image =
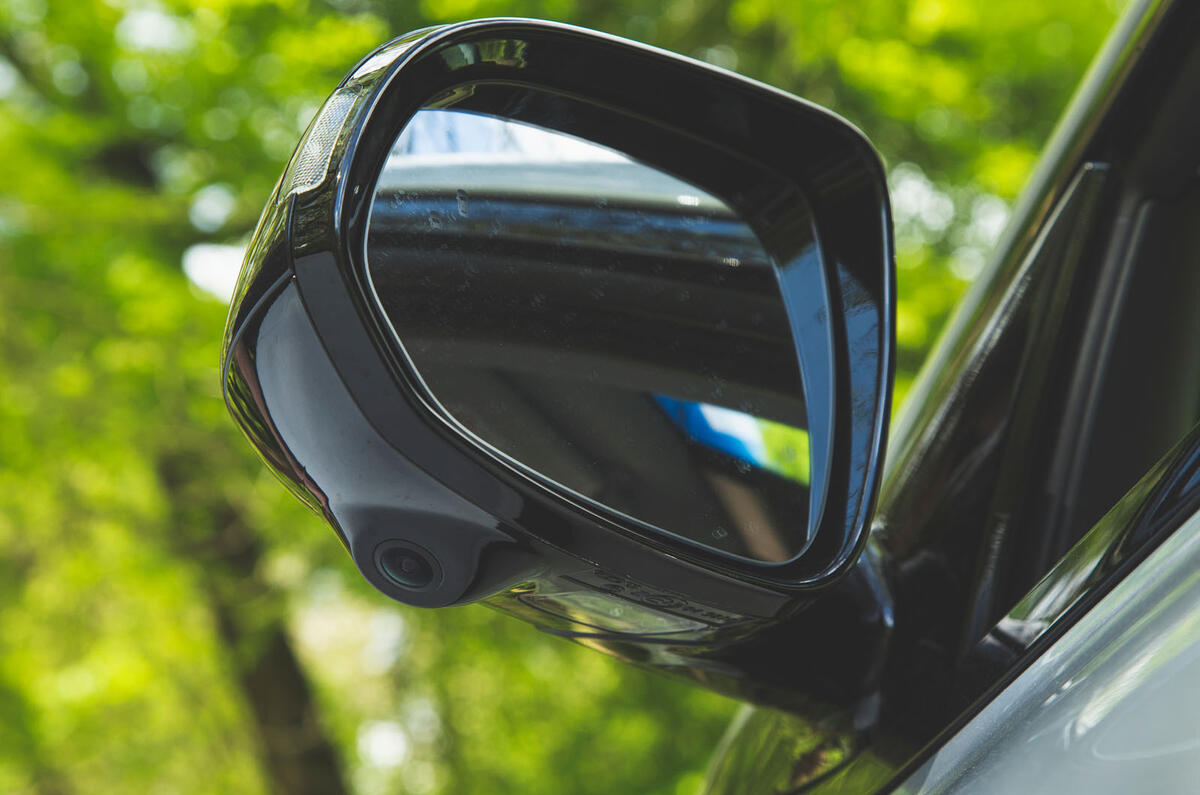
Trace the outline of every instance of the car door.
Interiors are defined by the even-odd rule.
[[[1141,600],[1160,592],[1166,612],[1178,555],[1147,557],[1165,538],[1186,545],[1198,496],[1192,429],[1200,417],[1200,240],[1194,220],[1200,207],[1200,117],[1194,99],[1200,83],[1200,8],[1184,3],[1146,2],[1133,8],[1100,57],[1060,127],[988,271],[977,281],[916,384],[895,430],[872,541],[884,561],[895,619],[876,679],[862,684],[848,729],[836,734],[808,720],[762,710],[746,712],[732,728],[712,767],[708,792],[876,791],[896,787],[964,725],[980,749],[984,732],[969,721],[997,696],[1033,691],[1004,689],[1032,663],[1081,633],[1099,616],[1136,621],[1136,614],[1103,601],[1133,571]],[[1084,643],[1068,656],[1082,667],[1103,650]],[[914,780],[938,792],[937,777],[927,769]],[[1107,647],[1119,657],[1121,643],[1137,643],[1118,632]],[[1011,723],[1007,730],[1015,748],[1027,737]],[[943,756],[938,770],[955,769]]]
[[[1190,792],[1200,773],[1200,577],[1200,433],[1195,431],[1142,480],[992,631],[997,638],[1017,648],[1030,650],[1033,662],[968,720],[899,787],[900,793],[1001,792]],[[1110,591],[1100,596],[1105,580],[1117,580]]]

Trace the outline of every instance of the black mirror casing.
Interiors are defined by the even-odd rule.
[[[335,528],[365,577],[388,596],[418,606],[444,606],[483,599],[557,634],[581,638],[624,658],[665,667],[702,669],[715,650],[778,624],[851,569],[863,549],[881,470],[894,360],[894,271],[890,215],[883,167],[869,142],[845,121],[808,103],[723,70],[616,38],[553,23],[499,19],[444,26],[398,38],[364,59],[339,86],[306,132],[259,224],[230,311],[223,354],[225,396],[231,412],[273,471]],[[613,148],[720,197],[749,224],[774,259],[803,373],[814,452],[811,539],[792,560],[767,563],[739,558],[652,529],[581,499],[477,442],[433,399],[373,298],[366,272],[366,241],[374,186],[398,132],[419,109],[450,107],[553,128]],[[624,606],[589,622],[593,595]],[[709,673],[739,674],[710,661]]]

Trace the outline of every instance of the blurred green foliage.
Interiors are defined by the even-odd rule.
[[[691,792],[734,705],[713,695],[649,676],[475,607],[425,613],[394,606],[364,586],[334,536],[267,475],[225,417],[215,366],[225,307],[186,278],[180,264],[189,252],[203,282],[205,244],[242,245],[298,134],[342,74],[377,43],[416,27],[477,16],[520,15],[564,20],[639,39],[735,69],[833,108],[860,126],[883,151],[892,176],[900,270],[899,325],[901,395],[965,284],[980,270],[1052,125],[1122,3],[1100,0],[666,0],[659,4],[589,0],[103,0],[8,0],[0,5],[0,394],[0,791],[16,793],[253,792]]]

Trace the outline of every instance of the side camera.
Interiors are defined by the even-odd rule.
[[[376,565],[380,572],[394,584],[409,589],[424,589],[436,583],[440,578],[440,569],[432,556],[414,545],[402,542],[392,541],[381,544],[377,549],[375,556]]]

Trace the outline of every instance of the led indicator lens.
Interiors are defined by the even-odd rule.
[[[707,624],[664,612],[605,593],[592,591],[571,591],[560,593],[524,595],[519,598],[530,605],[561,618],[608,632],[641,635],[674,633],[706,628]]]

